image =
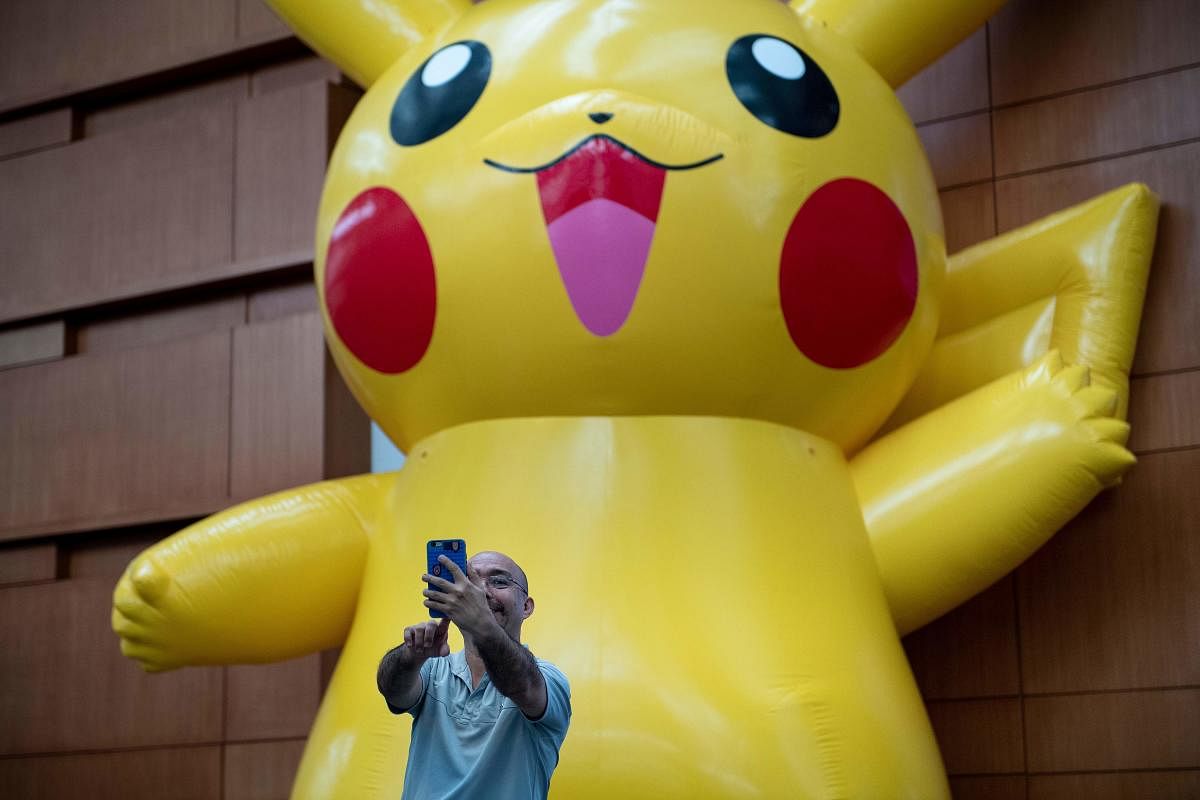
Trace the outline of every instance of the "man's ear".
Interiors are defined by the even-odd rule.
[[[522,619],[528,619],[533,614],[535,606],[533,598],[527,595],[524,602],[523,609],[523,615]]]

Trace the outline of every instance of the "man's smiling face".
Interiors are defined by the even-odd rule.
[[[527,591],[528,581],[523,571],[510,557],[491,551],[478,553],[468,560],[468,579],[485,590],[489,607],[499,624],[514,640],[520,641],[521,623],[533,613],[534,604]],[[492,584],[508,582],[505,588],[498,588]]]

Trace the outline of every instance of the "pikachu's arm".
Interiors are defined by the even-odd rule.
[[[1028,365],[1054,348],[1067,363],[1088,366],[1094,383],[1114,390],[1118,397],[1117,417],[1124,418],[1127,406],[1128,383],[1156,231],[1158,200],[1143,184],[1130,184],[963,251],[950,259],[937,341],[914,385],[883,428],[885,433],[1000,377]]]
[[[151,672],[189,665],[277,661],[341,644],[349,630],[364,569],[372,520],[394,476],[382,474],[360,476],[309,485],[250,501],[200,521],[146,550],[131,562],[115,589],[112,623],[121,640],[121,651]]]
[[[1128,424],[1111,416],[1118,402],[1114,391],[1090,383],[1086,367],[1066,366],[1056,350],[1032,365],[962,397],[871,444],[852,460],[851,469],[888,601],[899,631],[907,633],[951,609],[1011,571],[1135,462],[1123,445],[1128,435]]]

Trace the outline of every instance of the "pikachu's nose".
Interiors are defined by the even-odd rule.
[[[588,113],[589,118],[594,122],[598,124],[603,124],[612,119],[614,115],[611,113],[603,112]]]

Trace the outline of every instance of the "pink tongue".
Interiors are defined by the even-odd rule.
[[[563,214],[547,226],[550,240],[570,301],[582,323],[593,335],[606,336],[617,331],[628,317],[639,289],[656,223],[620,204],[600,197],[584,203]]]

